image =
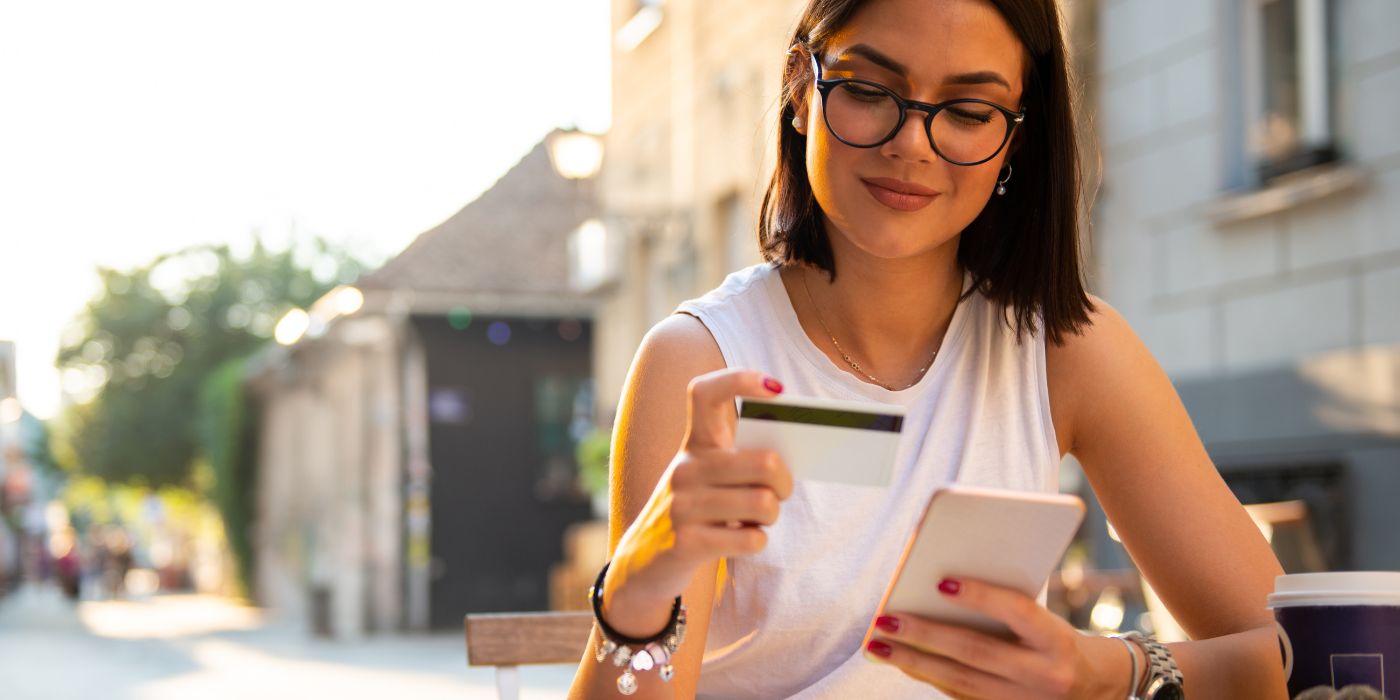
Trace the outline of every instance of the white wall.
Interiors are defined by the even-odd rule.
[[[1336,130],[1347,161],[1362,173],[1359,187],[1252,220],[1226,221],[1210,214],[1223,197],[1240,144],[1237,107],[1242,86],[1236,74],[1241,35],[1231,13],[1239,12],[1248,0],[1107,0],[1100,5],[1097,117],[1104,160],[1103,184],[1095,216],[1096,291],[1123,312],[1174,378],[1189,378],[1284,366],[1320,351],[1400,342],[1400,136],[1400,4],[1392,0],[1334,0]]]

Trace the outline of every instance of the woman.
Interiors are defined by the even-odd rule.
[[[1216,473],[1168,379],[1118,314],[1084,292],[1078,258],[1079,177],[1066,53],[1054,0],[811,0],[797,27],[783,75],[778,163],[765,199],[759,239],[769,263],[741,271],[654,327],[639,349],[624,390],[614,442],[612,560],[600,578],[597,608],[613,644],[597,628],[575,681],[573,697],[614,696],[623,669],[597,657],[674,627],[677,595],[688,609],[687,634],[673,653],[650,646],[675,676],[667,683],[641,670],[621,684],[641,697],[1127,697],[1175,664],[1192,699],[1274,697],[1284,694],[1277,639],[1264,599],[1281,568],[1254,525]],[[1138,565],[1193,640],[1148,657],[1149,643],[1082,635],[1027,596],[974,580],[944,581],[938,588],[953,601],[1005,621],[1019,636],[1015,644],[894,611],[867,647],[860,643],[909,534],[934,487],[949,481],[1053,492],[1058,463],[1072,452]],[[905,436],[891,489],[869,489],[794,480],[773,453],[733,450],[734,398],[782,393],[904,404]]]

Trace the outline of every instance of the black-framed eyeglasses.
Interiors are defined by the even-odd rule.
[[[963,98],[936,103],[925,103],[905,99],[886,86],[866,80],[847,78],[823,79],[821,63],[814,54],[810,54],[817,88],[822,98],[824,120],[831,134],[844,144],[860,148],[875,148],[893,139],[903,126],[911,109],[925,112],[924,126],[931,148],[938,156],[955,165],[972,166],[990,161],[1005,147],[1016,127],[1024,120],[1025,114],[983,99]]]

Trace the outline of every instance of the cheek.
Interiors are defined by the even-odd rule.
[[[949,202],[958,213],[970,223],[984,207],[988,205],[990,197],[994,195],[1000,165],[996,160],[982,165],[970,167],[954,167],[953,174],[954,197]]]
[[[844,186],[843,174],[853,172],[852,154],[842,152],[850,150],[825,138],[826,133],[809,133],[805,156],[810,185],[817,203],[827,215],[839,223],[843,223],[841,213],[852,206],[850,187]]]

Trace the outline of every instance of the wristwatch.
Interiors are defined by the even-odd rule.
[[[1136,696],[1144,700],[1184,700],[1184,679],[1169,649],[1164,645],[1148,635],[1133,631],[1121,636],[1138,644],[1144,651],[1148,659],[1148,667],[1143,683],[1137,690]]]

